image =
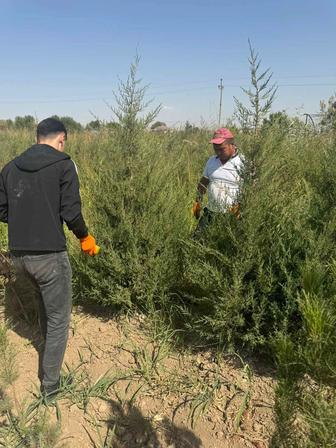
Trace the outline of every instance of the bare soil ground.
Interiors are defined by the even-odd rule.
[[[172,333],[154,331],[143,316],[106,319],[90,315],[77,308],[73,314],[69,339],[65,360],[65,375],[71,372],[72,384],[65,387],[57,399],[57,406],[52,402],[47,409],[51,421],[59,419],[61,430],[59,445],[74,448],[99,447],[205,448],[268,447],[274,428],[274,372],[245,362],[238,357],[221,357],[208,350],[197,354],[185,351],[181,353],[172,347]],[[38,349],[40,342],[38,327],[33,328],[23,321],[17,321],[14,327],[8,331],[9,339],[14,346],[19,377],[7,393],[21,403],[27,404],[38,396]]]

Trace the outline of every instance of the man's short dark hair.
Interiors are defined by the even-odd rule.
[[[53,134],[58,134],[63,133],[65,134],[65,138],[67,138],[67,131],[64,125],[60,120],[53,118],[47,118],[40,122],[37,126],[36,133],[38,141],[41,137],[45,138],[52,135]]]

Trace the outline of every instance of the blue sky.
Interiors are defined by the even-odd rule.
[[[126,79],[131,61],[137,51],[141,57],[139,76],[150,85],[149,96],[155,99],[154,104],[162,103],[163,109],[159,118],[171,125],[179,125],[188,120],[194,123],[216,124],[219,104],[218,82],[222,76],[224,84],[223,111],[225,118],[232,115],[234,107],[233,96],[245,99],[238,86],[249,86],[248,55],[248,37],[262,58],[262,68],[272,67],[273,78],[279,85],[278,95],[272,110],[285,110],[292,115],[319,112],[319,99],[327,99],[336,92],[336,60],[335,53],[336,31],[336,0],[271,0],[237,1],[217,0],[137,0],[97,0],[93,1],[81,0],[1,0],[0,31],[1,52],[0,87],[0,118],[13,118],[18,115],[33,114],[40,120],[52,114],[69,115],[85,124],[93,118],[90,111],[99,118],[109,120],[113,116],[104,101],[113,103],[113,90],[117,90],[118,78]]]

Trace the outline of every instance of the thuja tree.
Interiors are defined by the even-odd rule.
[[[277,87],[275,83],[271,83],[273,73],[271,73],[269,68],[264,71],[261,70],[261,59],[258,54],[252,46],[250,40],[248,40],[250,53],[248,59],[250,67],[251,86],[247,89],[241,88],[244,93],[248,96],[249,105],[245,106],[241,101],[234,97],[235,105],[235,116],[243,129],[252,129],[256,133],[271,108],[273,102],[277,91]]]
[[[163,107],[159,105],[148,112],[146,112],[153,100],[146,100],[146,97],[149,85],[142,86],[142,79],[137,78],[137,74],[140,60],[140,58],[137,54],[130,67],[130,71],[126,81],[120,80],[117,91],[113,92],[115,101],[115,106],[109,106],[116,117],[120,126],[120,130],[121,144],[126,154],[133,155],[137,153],[138,141],[139,136],[155,119]]]

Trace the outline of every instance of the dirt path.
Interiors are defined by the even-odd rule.
[[[219,359],[210,351],[199,354],[179,353],[172,348],[172,334],[166,331],[151,338],[151,331],[143,317],[105,320],[77,310],[73,315],[69,340],[65,360],[74,380],[60,395],[57,401],[61,417],[61,442],[58,446],[66,446],[72,448],[99,447],[198,448],[229,448],[242,447],[261,448],[268,447],[274,428],[274,380],[271,372],[257,373],[255,369],[237,358]],[[7,333],[15,349],[19,376],[15,383],[15,392],[21,403],[33,400],[39,384],[37,376],[38,355],[36,349],[39,339],[37,330],[32,330],[26,323],[21,323]],[[48,410],[54,420],[57,409],[52,405]]]

